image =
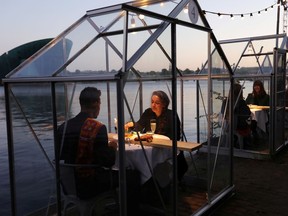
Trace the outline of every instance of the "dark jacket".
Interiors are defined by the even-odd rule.
[[[155,133],[158,134],[164,135],[170,138],[171,139],[173,139],[173,114],[172,110],[166,109],[158,118],[156,115],[152,110],[151,108],[147,108],[141,116],[139,120],[135,124],[135,130],[140,131],[146,132],[150,130],[151,130],[150,125],[150,119],[156,119],[156,128]],[[184,156],[184,155],[183,151],[179,151],[181,152],[177,155],[177,159],[178,179],[180,182],[181,180],[188,169],[188,165]],[[177,140],[180,140],[180,133],[181,135],[180,126],[180,121],[178,115],[177,116]]]
[[[89,117],[86,113],[80,112],[78,115],[68,121],[67,123],[62,151],[61,150],[61,145],[64,129],[64,123],[58,128],[57,137],[58,141],[58,145],[61,152],[60,155],[60,159],[65,161],[65,163],[70,163],[74,164],[76,159],[77,150],[81,128],[85,121]],[[93,164],[95,164],[106,167],[110,167],[114,165],[116,156],[115,150],[109,147],[108,146],[108,142],[107,129],[104,124],[99,131],[95,139],[94,144],[94,151],[95,159]]]
[[[246,99],[246,103],[249,104],[251,104],[261,106],[269,106],[269,100],[270,98],[268,94],[263,95],[259,96],[254,96],[253,93],[249,93]]]
[[[115,150],[114,150],[108,146],[108,139],[106,126],[99,124],[99,130],[94,140],[94,146],[90,147],[93,151],[92,160],[82,160],[81,164],[91,164],[96,166],[92,168],[78,167],[75,170],[75,176],[77,191],[78,196],[82,199],[90,198],[102,192],[110,190],[111,184],[111,180],[110,173],[102,167],[110,167],[115,164],[116,154]],[[65,129],[65,124],[63,124],[58,128],[57,135],[57,141],[60,152],[60,159],[65,161],[65,163],[70,163],[75,164],[77,159],[77,154],[81,129],[84,123],[89,116],[85,113],[81,112],[78,115],[68,121]],[[114,183],[112,184],[118,185],[117,178],[113,178]],[[61,147],[62,139],[64,137],[63,147]],[[83,176],[83,173],[89,173],[89,175]],[[64,128],[66,133],[64,135]]]
[[[248,128],[249,126],[247,122],[251,115],[251,112],[249,108],[244,99],[239,99],[236,106],[235,105],[234,114],[234,129],[237,130],[242,130]],[[224,111],[227,99],[225,99],[222,104],[221,111],[222,114],[224,114]],[[229,115],[227,111],[225,119],[226,118],[227,119]],[[228,110],[228,108],[226,109]]]
[[[158,118],[156,115],[152,110],[151,108],[147,108],[136,123],[134,129],[137,131],[146,132],[150,130],[151,130],[150,125],[150,120],[152,119],[156,119],[156,128],[155,133],[158,134],[164,135],[170,138],[171,140],[173,137],[173,115],[172,110],[166,109],[168,110],[164,111]],[[177,140],[181,139],[180,138],[180,121],[177,115]]]
[[[240,130],[248,128],[249,126],[247,122],[248,118],[250,118],[251,114],[251,112],[245,101],[246,100],[240,99],[239,100],[234,110],[234,114],[237,122],[236,123],[237,126],[236,129]]]

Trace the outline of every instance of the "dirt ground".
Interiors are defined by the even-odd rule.
[[[234,157],[234,179],[236,194],[216,210],[212,215],[215,216],[288,216],[288,150],[287,146],[273,159],[269,160],[261,160],[238,158]]]

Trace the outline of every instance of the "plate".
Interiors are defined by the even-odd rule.
[[[164,135],[157,134],[153,134],[153,138],[158,139],[170,140],[170,138]]]
[[[138,136],[134,134],[129,134],[129,137],[128,134],[126,136],[125,134],[125,139],[130,138],[132,140],[134,140],[135,136],[136,137]],[[114,140],[118,140],[118,134],[117,134],[112,137]],[[142,133],[140,136],[143,135]]]
[[[164,135],[157,134],[153,134],[153,138],[158,139],[170,140],[169,137],[168,137]],[[137,134],[132,134],[129,138],[132,140],[134,140],[137,136]],[[118,136],[117,134],[113,136],[113,138],[114,140],[118,140]],[[141,136],[146,134],[139,134]],[[126,136],[125,139],[127,138]]]

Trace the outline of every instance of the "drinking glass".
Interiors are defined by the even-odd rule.
[[[118,122],[117,118],[114,118],[114,125],[115,133],[117,133],[118,126]]]
[[[155,133],[156,127],[156,119],[151,119],[150,122],[150,127],[153,134]]]

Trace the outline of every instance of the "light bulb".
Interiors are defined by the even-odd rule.
[[[251,41],[248,46],[248,53],[252,53],[252,50],[253,52]]]
[[[142,13],[141,15],[140,13],[139,18],[143,20],[145,17]]]
[[[131,27],[135,27],[136,25],[134,17],[132,17],[131,20]]]
[[[188,6],[187,4],[184,8],[184,13],[188,13]]]

